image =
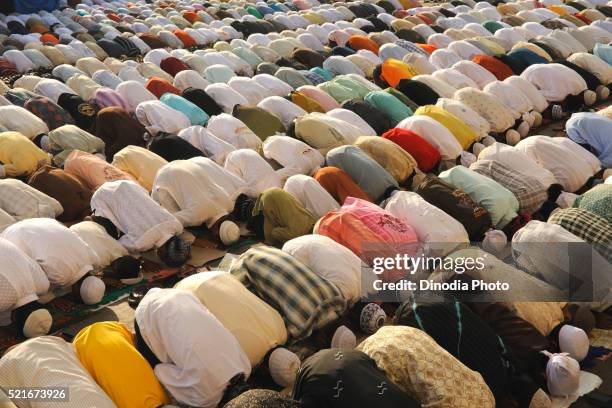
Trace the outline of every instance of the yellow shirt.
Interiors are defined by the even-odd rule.
[[[35,170],[45,164],[50,164],[50,156],[38,147],[30,140],[25,136],[17,132],[2,132],[0,135],[0,162],[4,165],[4,169],[7,177],[14,177],[28,175],[32,174]]]
[[[165,159],[149,150],[138,146],[130,145],[115,153],[113,160],[112,165],[134,177],[140,185],[151,192],[154,180],[159,169],[163,166],[168,163]]]
[[[413,113],[416,115],[422,115],[427,116],[439,122],[449,130],[461,145],[464,150],[467,150],[471,144],[475,142],[477,138],[476,132],[462,121],[461,119],[442,108],[434,105],[425,105],[427,106],[422,106]]]
[[[203,272],[191,276],[177,283],[175,288],[187,290],[193,293],[200,301],[237,339],[241,347],[247,355],[253,367],[260,363],[270,350],[285,343],[287,339],[287,331],[283,320],[278,312],[243,286],[238,279],[228,273],[220,272]]]
[[[136,349],[132,334],[123,324],[116,322],[99,322],[82,329],[73,340],[75,350],[80,361],[87,371],[119,408],[155,408],[169,403],[169,399],[155,375],[153,370],[145,359]]]

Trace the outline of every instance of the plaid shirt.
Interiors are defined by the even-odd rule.
[[[334,284],[317,275],[305,265],[290,255],[278,249],[265,246],[261,246],[250,249],[241,255],[238,261],[232,267],[230,272],[242,281],[244,285],[278,311],[283,317],[288,333],[294,341],[310,336],[313,331],[323,327],[329,323],[338,319],[346,310],[347,304],[340,291]]]
[[[492,160],[478,160],[470,166],[472,170],[490,178],[499,183],[512,192],[516,197],[519,203],[521,211],[526,211],[531,214],[537,211],[548,198],[547,190],[539,181],[531,177],[518,172],[500,162]]]
[[[612,262],[612,224],[603,218],[593,213],[583,209],[577,208],[569,208],[555,211],[548,220],[548,223],[559,225],[568,231],[592,245],[594,249],[610,262]]]

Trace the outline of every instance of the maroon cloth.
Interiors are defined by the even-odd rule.
[[[178,59],[174,57],[168,57],[161,61],[160,66],[164,71],[173,76],[176,76],[179,72],[190,69],[188,66]]]

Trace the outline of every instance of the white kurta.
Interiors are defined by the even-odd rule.
[[[252,369],[249,360],[236,339],[200,302],[193,294],[177,289],[167,289],[153,288],[147,294],[136,309],[135,316],[142,337],[151,350],[161,362],[154,369],[157,378],[178,402],[193,406],[212,408],[218,405],[230,380],[235,376],[242,373],[248,378]]]
[[[136,107],[135,114],[138,120],[147,130],[151,135],[155,135],[160,132],[172,133],[175,134],[184,129],[191,126],[189,118],[180,112],[159,101],[155,100],[142,102]]]
[[[531,102],[533,106],[533,109],[539,112],[543,112],[548,106],[548,102],[542,93],[532,84],[530,82],[519,76],[514,75],[505,79],[503,82],[521,91]]]
[[[259,150],[262,143],[260,138],[245,124],[240,120],[228,114],[224,113],[223,114],[212,116],[207,123],[207,129],[219,138],[235,147],[237,149],[248,149]]]
[[[43,336],[28,340],[9,350],[0,360],[0,384],[5,388],[28,387],[44,388],[51,387],[68,387],[68,401],[40,402],[21,400],[18,406],[22,408],[81,408],[85,407],[108,408],[117,408],[116,406],[89,374],[77,358],[73,345],[56,336]]]
[[[17,221],[25,219],[43,217],[54,218],[62,214],[63,210],[61,205],[58,201],[23,182],[18,179],[0,179],[0,209],[7,213]]]
[[[519,173],[527,175],[536,179],[547,189],[552,184],[557,182],[554,174],[542,166],[535,160],[521,150],[503,143],[496,142],[482,150],[478,157],[481,160],[490,160],[497,161]]]
[[[329,212],[338,210],[340,206],[336,200],[313,178],[309,176],[299,174],[289,177],[282,188],[293,196],[316,218],[321,218]]]
[[[415,115],[401,121],[397,126],[399,128],[411,130],[432,144],[439,152],[443,160],[455,160],[463,151],[462,147],[450,131],[444,126],[435,120],[427,116],[421,115]]]
[[[1,236],[15,245],[28,256],[37,262],[45,273],[50,283],[59,287],[66,287],[71,286],[87,273],[93,270],[93,265],[98,262],[97,255],[76,233],[55,220],[46,218],[35,218],[21,221],[7,228]]]
[[[183,232],[182,224],[166,210],[149,197],[148,193],[143,187],[132,181],[122,180],[104,183],[93,195],[91,201],[91,207],[95,215],[107,218],[124,234],[118,241],[131,252],[142,252],[162,246],[167,240]]]
[[[15,245],[6,239],[0,238],[0,261],[2,266],[0,268],[0,318],[2,317],[2,312],[8,312],[38,299],[38,295],[42,295],[48,291],[50,284],[45,274],[38,264],[24,253]],[[0,326],[10,324],[10,317],[8,321],[3,321],[0,319]]]
[[[156,101],[157,99],[154,94],[147,90],[142,83],[134,80],[128,80],[123,82],[117,86],[116,91],[123,99],[126,103],[129,109],[129,112],[134,112],[140,103],[148,101]]]
[[[281,176],[271,166],[266,160],[253,150],[249,149],[240,149],[232,152],[227,156],[225,164],[225,169],[242,179],[246,184],[245,194],[251,197],[257,197],[264,191],[272,187],[281,188],[282,186]]]
[[[385,205],[385,210],[404,221],[413,228],[418,237],[419,242],[427,244],[432,252],[441,255],[445,255],[451,252],[463,243],[469,243],[469,238],[467,232],[461,223],[437,207],[429,203],[416,193],[404,191],[395,191]]]
[[[313,272],[336,285],[348,303],[352,304],[359,300],[362,295],[361,280],[361,259],[350,250],[326,236],[314,234],[298,237],[286,242],[283,246],[282,250],[307,265]]]
[[[560,102],[570,95],[577,95],[586,90],[587,90],[587,85],[583,78],[571,69],[563,65],[551,63],[553,64],[535,64],[528,67],[520,76],[533,84],[549,102]]]
[[[336,108],[327,112],[326,114],[337,119],[339,119],[351,124],[357,127],[361,130],[363,136],[377,136],[376,131],[362,118],[354,112],[346,109],[340,108]]]
[[[286,169],[291,169],[297,174],[303,174],[310,175],[324,165],[325,159],[321,153],[299,140],[286,136],[269,136],[263,144],[263,153],[266,158],[274,160]]]
[[[6,129],[18,132],[31,139],[33,139],[39,135],[48,133],[49,129],[45,122],[29,111],[19,106],[9,105],[11,106],[0,106],[0,125]]]
[[[172,214],[185,226],[198,226],[204,223],[210,228],[221,218],[232,212],[236,199],[245,189],[245,183],[239,178],[208,158],[198,157],[187,160],[176,160],[167,164],[160,169],[154,182],[151,197]]]
[[[128,255],[128,251],[116,240],[112,238],[100,224],[92,221],[83,221],[71,226],[70,229],[73,231],[96,253],[98,260],[93,266],[100,269],[109,266],[112,262],[120,257]]]
[[[179,137],[187,141],[201,151],[208,157],[217,163],[223,165],[228,154],[236,149],[235,147],[213,134],[213,132],[208,129],[198,125],[184,129],[178,133]]]
[[[577,156],[577,149],[572,149],[560,143],[555,142],[552,137],[544,136],[533,136],[528,138],[521,140],[515,147],[537,162],[541,166],[549,170],[555,177],[557,183],[561,184],[564,190],[570,192],[574,192],[584,185],[588,179],[595,173],[591,164],[582,160],[576,160]],[[582,148],[578,145],[574,143],[576,147]]]
[[[286,128],[290,127],[294,119],[307,114],[305,110],[292,102],[280,96],[270,96],[260,101],[257,105],[257,107],[261,108],[278,117]]]

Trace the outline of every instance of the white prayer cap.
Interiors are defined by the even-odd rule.
[[[332,338],[331,344],[331,348],[339,348],[352,349],[356,347],[356,337],[354,333],[350,329],[343,325],[337,328]]]
[[[297,372],[300,366],[300,361],[297,355],[290,351],[284,348],[278,348],[270,354],[269,361],[269,369],[272,379],[280,386],[286,387],[294,383]]]
[[[481,143],[477,142],[478,143],[474,143],[474,144],[472,147],[473,152],[476,157],[478,157],[480,153],[485,147],[485,145]]]
[[[469,168],[471,164],[472,164],[477,161],[477,156],[471,153],[466,151],[462,151],[460,157],[460,161],[462,165]]]
[[[596,102],[597,98],[597,94],[594,92],[590,90],[588,90],[584,92],[584,101],[587,106],[591,106],[592,105]]]
[[[240,231],[238,226],[234,222],[230,221],[225,221],[221,224],[219,232],[219,236],[224,245],[228,246],[234,243],[239,240],[240,236]]]
[[[509,129],[506,133],[506,141],[510,146],[514,146],[515,145],[521,140],[521,136],[520,133],[513,129]]]
[[[496,254],[502,251],[507,243],[508,242],[507,237],[503,231],[499,230],[492,229],[485,233],[485,237],[482,243],[483,249],[489,253]]]
[[[541,352],[549,357],[546,369],[547,385],[549,393],[554,396],[566,397],[575,393],[579,386],[580,368],[578,362],[574,359],[569,357],[568,353],[553,354],[546,351]]]
[[[31,338],[48,334],[52,324],[52,317],[47,309],[42,308],[34,311],[28,316],[24,324],[23,329],[23,333],[26,338]]]
[[[582,361],[588,353],[589,347],[589,340],[587,335],[584,330],[570,325],[564,325],[559,332],[559,345],[562,352],[567,353],[573,358],[578,361]]]
[[[496,143],[496,139],[489,135],[486,135],[481,141],[481,143],[485,146],[489,146],[495,143]]]
[[[105,285],[103,281],[99,278],[94,276],[89,276],[82,282],[80,290],[80,296],[84,303],[89,305],[97,303],[101,301],[104,295],[105,291]]]

